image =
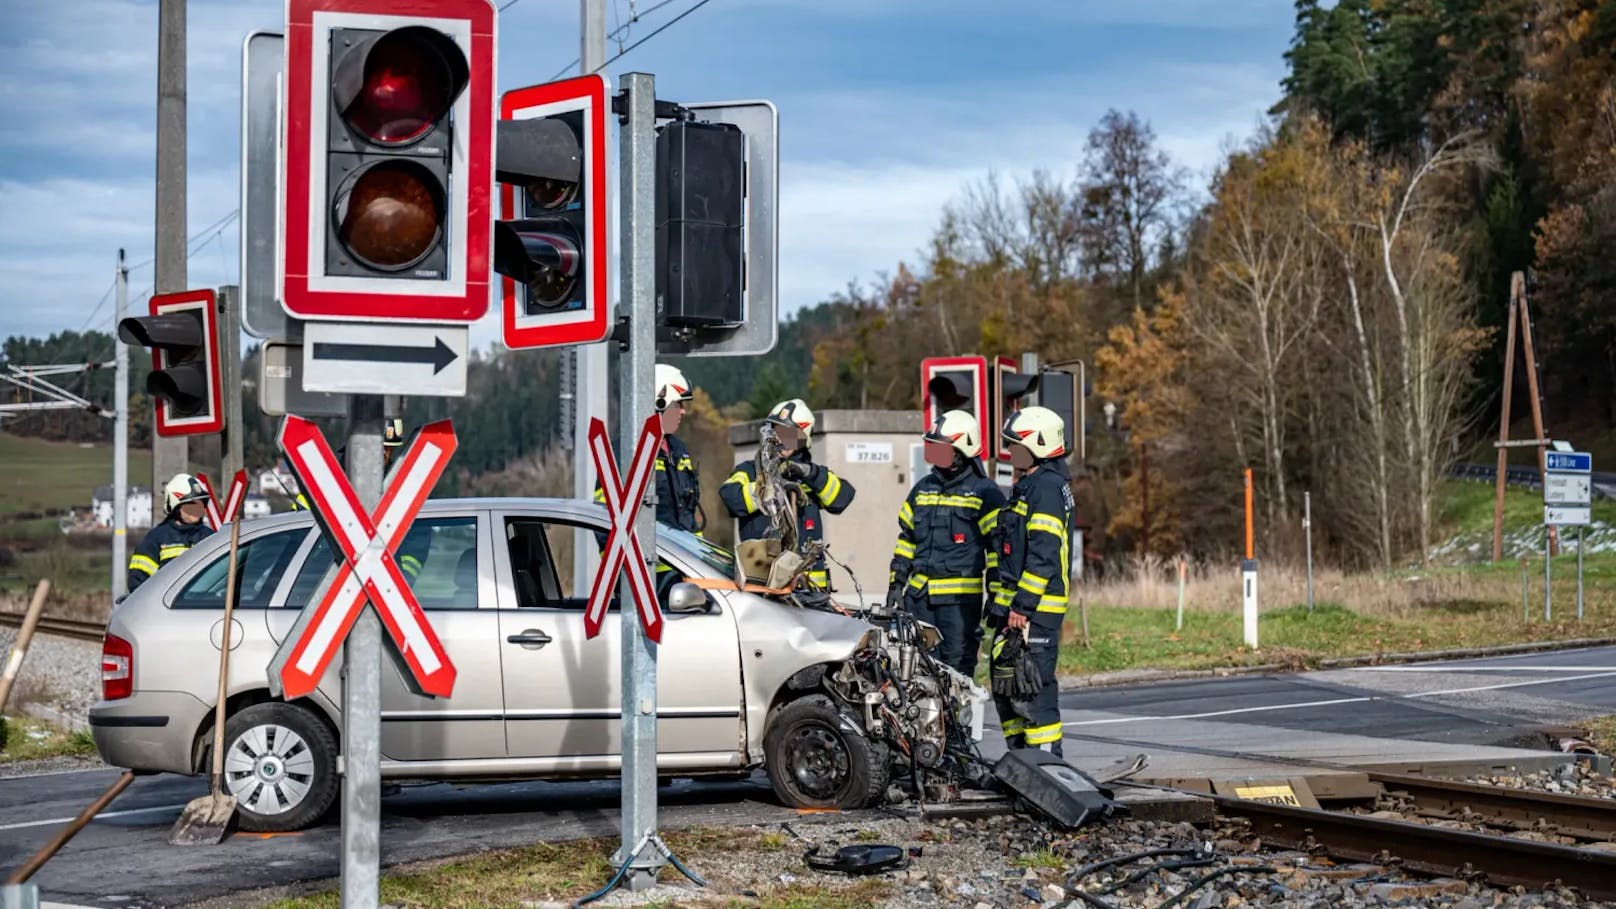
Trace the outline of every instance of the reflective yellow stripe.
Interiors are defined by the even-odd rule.
[[[142,572],[148,575],[154,574],[158,569],[158,564],[146,556],[137,554],[130,559],[129,566],[129,570]]]
[[[1019,718],[1011,717],[1002,720],[1002,728],[1005,735],[1009,736],[1022,735],[1025,728],[1025,721]]]
[[[683,471],[694,470],[694,463],[691,457],[687,456],[682,456],[677,464],[677,469]]]
[[[987,568],[994,569],[998,567],[999,563],[999,557],[996,551],[989,550],[985,556],[985,563]]]
[[[1041,531],[1064,537],[1066,533],[1066,525],[1062,520],[1054,516],[1040,513],[1032,515],[1028,522],[1028,532]]]
[[[604,491],[600,488],[596,488],[593,494],[593,501],[598,504],[604,504],[605,500]]]
[[[1069,597],[1063,596],[1046,596],[1042,598],[1036,608],[1037,612],[1045,613],[1062,614],[1067,613]]]
[[[744,507],[748,514],[756,512],[758,508],[753,491],[754,485],[752,479],[743,471],[737,470],[726,480],[725,485],[732,484],[738,484],[742,493]]]
[[[405,555],[399,559],[400,568],[412,578],[419,575],[422,568],[422,563],[415,555]]]
[[[915,590],[919,590],[924,589],[929,580],[929,576],[922,574],[914,574],[910,579],[908,583],[908,587]]]
[[[1023,573],[1018,583],[1018,587],[1032,593],[1041,595],[1047,588],[1049,579],[1037,575],[1029,571]]]
[[[923,507],[929,506],[956,507],[979,509],[982,503],[981,497],[971,496],[948,495],[936,493],[919,493],[917,497],[917,504]]]
[[[842,486],[841,480],[827,468],[825,472],[827,479],[823,489],[819,494],[822,503],[829,503],[835,501],[841,490]]]
[[[1031,746],[1053,743],[1062,739],[1062,726],[1060,722],[1043,726],[1028,726],[1024,728],[1025,743]]]
[[[160,547],[158,557],[160,562],[165,562],[184,554],[190,547],[184,544],[171,544]]]
[[[899,558],[912,559],[916,551],[914,543],[908,540],[899,539],[896,544],[894,550],[894,556]]]
[[[900,509],[899,519],[902,524],[912,530],[913,528],[913,511],[910,504],[906,501]]]
[[[655,470],[665,472],[666,470],[665,462],[659,457],[655,463]]]
[[[995,596],[995,605],[1008,607],[1011,603],[1013,599],[1013,592],[1004,586],[1000,585],[997,589]]]
[[[930,580],[928,587],[928,592],[933,595],[946,595],[981,594],[983,590],[983,583],[981,578],[939,578]]]
[[[828,570],[811,570],[805,574],[810,583],[818,587],[823,588],[828,587]]]
[[[1028,504],[1024,501],[1018,501],[1010,510],[1017,515],[1026,516],[1028,513]]]
[[[996,528],[999,511],[998,509],[994,509],[979,519],[978,524],[979,531],[984,535],[990,535]]]

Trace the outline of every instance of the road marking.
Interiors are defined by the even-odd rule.
[[[177,812],[185,808],[186,803],[164,806],[157,806],[145,808],[101,813],[95,816],[95,820],[117,817],[160,812]],[[75,817],[71,817],[15,823],[0,825],[0,831],[21,829],[70,823]]]
[[[1162,716],[1124,716],[1104,719],[1064,722],[1064,727],[1119,724],[1165,720],[1180,720],[1203,719],[1234,715],[1347,704],[1422,698],[1523,687],[1616,676],[1616,669],[1578,675],[1422,692],[1388,695],[1363,696],[1241,708],[1190,714]]]
[[[1351,671],[1429,673],[1532,672],[1616,672],[1616,666],[1564,666],[1560,665],[1474,666],[1447,664],[1424,665],[1357,667]]]

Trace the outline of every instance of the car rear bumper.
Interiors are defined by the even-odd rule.
[[[194,733],[207,712],[207,705],[188,693],[147,691],[116,701],[100,701],[89,709],[88,722],[100,756],[108,764],[133,770],[170,772],[186,774],[194,773],[193,755]]]

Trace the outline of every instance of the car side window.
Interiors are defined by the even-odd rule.
[[[587,604],[588,590],[576,590],[573,583],[573,562],[580,529],[587,544],[601,550],[607,535],[596,528],[564,522],[515,517],[506,519],[506,533],[519,607],[544,607],[583,610]],[[664,560],[653,580],[665,602],[667,585],[680,576]],[[617,609],[615,594],[610,609]]]
[[[475,517],[419,517],[393,554],[402,574],[424,610],[473,610],[478,608],[478,568],[477,523]],[[322,534],[312,546],[286,599],[285,607],[300,609],[307,605],[317,590],[322,579],[333,563],[333,554],[328,540]]]
[[[241,544],[237,562],[237,600],[234,607],[248,609],[266,607],[307,532],[304,528],[278,532]],[[222,609],[229,563],[227,548],[185,585],[172,603],[173,608],[192,609]]]

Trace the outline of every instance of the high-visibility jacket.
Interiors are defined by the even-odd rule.
[[[136,548],[129,561],[127,571],[127,589],[132,592],[153,575],[165,564],[183,554],[198,542],[214,532],[203,520],[192,524],[181,523],[177,509],[161,523],[151,529]]]
[[[808,465],[811,470],[809,477],[800,483],[801,494],[797,497],[798,535],[799,544],[824,538],[823,513],[840,514],[851,504],[856,491],[852,484],[841,478],[827,467],[813,463],[805,450],[793,454],[791,460]],[[766,538],[771,521],[761,510],[756,494],[757,467],[754,459],[740,464],[720,488],[720,496],[729,512],[739,521],[739,541]],[[806,576],[812,584],[821,588],[829,588],[829,577],[824,557],[820,557],[815,563],[807,567]]]
[[[655,461],[656,519],[659,523],[694,533],[698,532],[697,507],[700,501],[700,480],[698,467],[688,448],[676,435],[665,435]],[[603,489],[597,481],[592,500],[602,505],[605,500]]]
[[[997,589],[999,556],[992,539],[1005,497],[996,484],[983,474],[978,461],[974,460],[951,475],[935,467],[913,487],[899,513],[899,533],[890,567],[889,590],[902,590],[906,595],[925,596],[934,604],[977,602]]]
[[[999,550],[999,587],[995,599],[995,613],[1003,616],[1010,609],[1027,616],[1033,624],[1044,629],[1060,625],[1069,603],[1070,543],[1074,504],[1067,470],[1062,459],[1049,459],[1038,464],[1015,483],[1010,498],[999,512],[995,542]]]

